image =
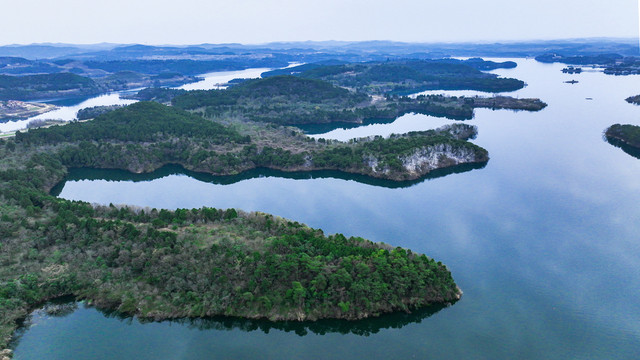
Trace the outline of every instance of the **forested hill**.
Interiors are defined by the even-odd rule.
[[[74,95],[85,95],[96,94],[104,90],[93,80],[89,78],[70,73],[58,73],[52,74],[17,76],[0,75],[0,100],[26,100],[58,96],[63,93],[65,96]]]
[[[278,320],[313,320],[323,318],[359,319],[397,310],[405,311],[432,304],[449,304],[459,299],[461,294],[446,266],[421,254],[342,235],[326,236],[319,230],[263,213],[246,213],[233,209],[178,209],[174,211],[120,207],[95,207],[85,203],[55,198],[46,192],[63,179],[68,167],[116,168],[140,172],[151,171],[169,163],[213,174],[231,174],[259,166],[290,171],[329,169],[400,180],[418,178],[435,168],[450,167],[460,163],[487,162],[487,151],[466,141],[477,133],[475,127],[456,123],[437,130],[343,143],[316,141],[290,128],[261,124],[221,125],[184,111],[155,103],[139,103],[101,115],[94,120],[18,133],[15,140],[0,140],[0,307],[0,350],[6,345],[18,321],[44,300],[66,295],[87,299],[102,307],[151,319],[223,315]]]
[[[275,76],[269,78],[249,80],[225,90],[192,91],[177,97],[173,101],[173,105],[180,108],[193,109],[210,106],[231,105],[236,105],[247,102],[260,103],[268,102],[272,104],[279,104],[283,103],[292,104],[302,107],[307,105],[341,107],[354,106],[369,99],[368,95],[353,93],[346,89],[338,87],[324,81],[287,76]]]
[[[472,119],[473,109],[479,107],[519,109],[533,111],[540,110],[547,105],[537,99],[518,99],[505,97],[479,98],[448,97],[432,95],[414,98],[392,95],[380,95],[370,96],[363,93],[366,89],[360,88],[358,92],[336,86],[327,81],[286,75],[279,75],[262,79],[249,80],[225,90],[178,92],[171,89],[147,89],[140,92],[141,98],[149,98],[164,101],[173,96],[172,102],[175,107],[198,112],[208,118],[225,119],[237,119],[291,125],[339,122],[360,123],[367,119],[392,119],[410,112],[455,119]],[[460,65],[454,64],[438,64],[443,70]],[[326,71],[339,68],[329,67],[317,68],[309,71]],[[393,74],[379,73],[377,78],[393,77]],[[465,66],[465,71],[474,74],[478,71]],[[416,71],[405,67],[406,76]],[[375,67],[376,71],[383,71],[384,68]]]
[[[229,142],[242,143],[248,143],[250,139],[229,128],[214,122],[208,121],[198,116],[173,107],[169,107],[153,102],[140,102],[100,115],[92,121],[84,123],[75,123],[43,129],[33,129],[25,133],[17,132],[15,141],[31,144],[53,144],[63,142],[90,141],[148,142],[150,141],[169,140],[173,138],[186,137],[197,139],[205,139],[212,144],[221,144]]]
[[[502,68],[508,69],[517,67],[517,63],[511,61],[497,62],[481,59],[483,58],[470,58],[465,60],[461,60],[452,58],[444,58],[446,59],[426,60],[421,61],[437,64],[439,63],[446,64],[462,64],[484,71]],[[321,61],[323,62],[309,63],[287,68],[270,70],[261,74],[262,78],[279,75],[297,75],[313,69],[328,66],[333,66],[346,65],[348,62],[340,61]]]
[[[496,75],[483,72],[477,69],[484,70],[501,67],[514,67],[512,63],[508,62],[502,64],[482,61],[477,59],[465,62],[453,59],[446,60],[412,60],[315,66],[312,64],[289,68],[288,73],[299,77],[326,80],[343,87],[354,88],[367,93],[386,93],[394,91],[414,91],[434,89],[449,90],[475,90],[491,92],[515,91],[525,86],[524,82],[510,78],[500,78]],[[272,75],[268,72],[262,75],[268,77]],[[275,74],[282,74],[285,70],[280,70]]]
[[[54,146],[62,163],[70,167],[115,168],[138,173],[153,171],[167,164],[179,164],[188,169],[218,175],[233,175],[258,167],[290,171],[335,170],[393,180],[415,180],[435,169],[466,163],[485,163],[488,159],[487,151],[467,141],[478,131],[470,125],[456,124],[438,130],[379,139],[363,139],[351,143],[315,141],[290,128],[255,124],[223,125],[176,108],[155,103],[141,102],[98,116],[95,120],[16,133],[15,141],[26,146]]]

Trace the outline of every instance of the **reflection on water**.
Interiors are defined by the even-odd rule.
[[[435,179],[452,174],[457,174],[484,168],[488,162],[479,163],[463,164],[446,168],[434,170],[420,179],[403,181],[396,181],[381,179],[359,174],[353,174],[332,170],[322,170],[306,172],[288,172],[264,168],[258,168],[249,170],[236,175],[217,176],[205,173],[190,171],[179,165],[166,165],[150,173],[135,174],[125,170],[105,169],[71,168],[64,180],[51,189],[51,194],[59,197],[69,182],[99,180],[133,182],[145,182],[157,180],[174,175],[185,175],[201,182],[219,185],[229,185],[247,180],[268,177],[299,180],[322,179],[338,179],[355,181],[359,183],[393,189],[398,188],[406,188],[427,180]]]
[[[351,334],[361,336],[370,336],[386,329],[398,329],[413,323],[418,323],[447,307],[443,305],[433,305],[414,310],[410,313],[398,312],[384,315],[377,317],[354,321],[329,319],[302,322],[296,321],[271,321],[264,319],[248,319],[233,317],[189,318],[166,320],[167,323],[181,325],[191,329],[228,331],[237,329],[246,332],[259,331],[266,334],[273,330],[281,331],[287,333],[294,333],[299,336],[304,336],[310,333],[324,335],[332,333],[345,334]],[[115,311],[96,309],[107,318],[117,319],[129,324],[136,322],[142,324],[154,322],[153,320],[141,319],[124,315]]]
[[[349,129],[358,128],[364,126],[376,124],[390,124],[397,120],[395,119],[365,119],[362,123],[344,122],[335,122],[319,124],[312,124],[294,125],[304,131],[305,134],[310,135],[315,135],[327,133],[337,129],[341,129],[345,130]]]
[[[638,159],[640,159],[640,149],[636,147],[631,146],[618,139],[610,137],[604,136],[603,136],[605,141],[606,141],[610,144],[621,149],[626,153]]]

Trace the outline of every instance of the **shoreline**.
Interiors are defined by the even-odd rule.
[[[51,104],[39,102],[27,102],[12,100],[5,101],[0,101],[0,119],[3,122],[25,120],[29,118],[44,114],[54,110],[58,109],[58,106]]]

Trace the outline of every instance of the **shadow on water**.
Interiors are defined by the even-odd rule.
[[[638,159],[640,159],[640,149],[629,145],[618,139],[606,136],[603,136],[605,140],[606,141],[610,144],[621,149],[626,153]]]
[[[142,182],[155,180],[172,175],[185,175],[203,182],[219,185],[228,185],[251,179],[271,177],[300,180],[334,178],[354,181],[369,185],[390,188],[407,188],[424,181],[438,178],[453,174],[466,172],[476,169],[483,169],[488,162],[481,163],[463,164],[441,169],[434,170],[425,176],[416,180],[398,181],[374,178],[366,175],[353,174],[332,170],[321,170],[306,172],[288,172],[264,168],[258,168],[246,171],[238,175],[218,176],[188,170],[179,165],[166,165],[150,173],[136,174],[125,170],[113,169],[71,168],[64,180],[53,187],[50,193],[55,196],[59,196],[67,181],[97,180]]]
[[[410,324],[417,324],[448,306],[442,305],[432,305],[415,310],[411,313],[398,312],[383,315],[379,317],[353,321],[345,320],[327,319],[315,321],[271,321],[264,319],[249,319],[233,317],[187,318],[168,320],[164,320],[171,324],[178,324],[191,329],[202,330],[214,330],[223,331],[240,330],[245,332],[260,331],[266,334],[273,330],[296,334],[301,337],[310,333],[321,335],[334,333],[345,334],[351,334],[361,336],[369,336],[377,333],[385,329],[398,329]],[[151,320],[139,319],[114,311],[98,309],[106,318],[115,318],[132,324],[134,319],[142,323],[154,322]]]
[[[32,324],[33,317],[37,315],[60,318],[68,316],[74,313],[79,307],[80,302],[77,302],[74,296],[68,295],[52,299],[46,302],[26,317],[17,321],[18,327],[13,334],[8,348],[15,349],[20,340],[26,331],[28,331]]]
[[[418,324],[446,307],[446,305],[432,305],[415,310],[411,313],[398,312],[387,314],[374,318],[352,321],[346,320],[326,319],[315,321],[272,321],[264,319],[250,319],[220,316],[205,318],[184,318],[159,321],[173,325],[183,326],[188,329],[203,331],[228,331],[239,330],[245,332],[259,331],[267,335],[271,330],[289,333],[294,333],[299,336],[305,336],[310,333],[318,335],[333,334],[350,334],[365,337],[376,334],[385,329],[398,329],[411,324]],[[27,318],[20,322],[18,329],[14,332],[9,347],[15,350],[23,336],[30,328],[34,317],[59,318],[69,316],[81,308],[91,311],[97,311],[103,315],[106,321],[110,319],[116,319],[127,325],[151,323],[155,321],[135,317],[112,310],[96,308],[83,302],[78,302],[71,296],[66,296],[47,302],[40,308],[31,313]]]
[[[369,125],[380,124],[389,124],[394,122],[398,119],[394,117],[395,118],[384,119],[380,118],[366,119],[362,123],[344,122],[336,122],[320,124],[297,124],[292,126],[297,127],[302,130],[305,134],[309,135],[313,135],[322,134],[338,129],[343,129],[345,130]]]

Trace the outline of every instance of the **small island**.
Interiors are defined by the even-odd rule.
[[[632,96],[625,99],[626,102],[637,105],[640,105],[640,95],[635,95],[637,96]]]
[[[627,124],[614,124],[608,128],[605,132],[605,136],[609,142],[613,142],[621,144],[640,150],[640,126],[633,125]]]
[[[582,72],[582,68],[578,67],[569,66],[567,67],[562,69],[562,72],[568,74],[579,74]]]

